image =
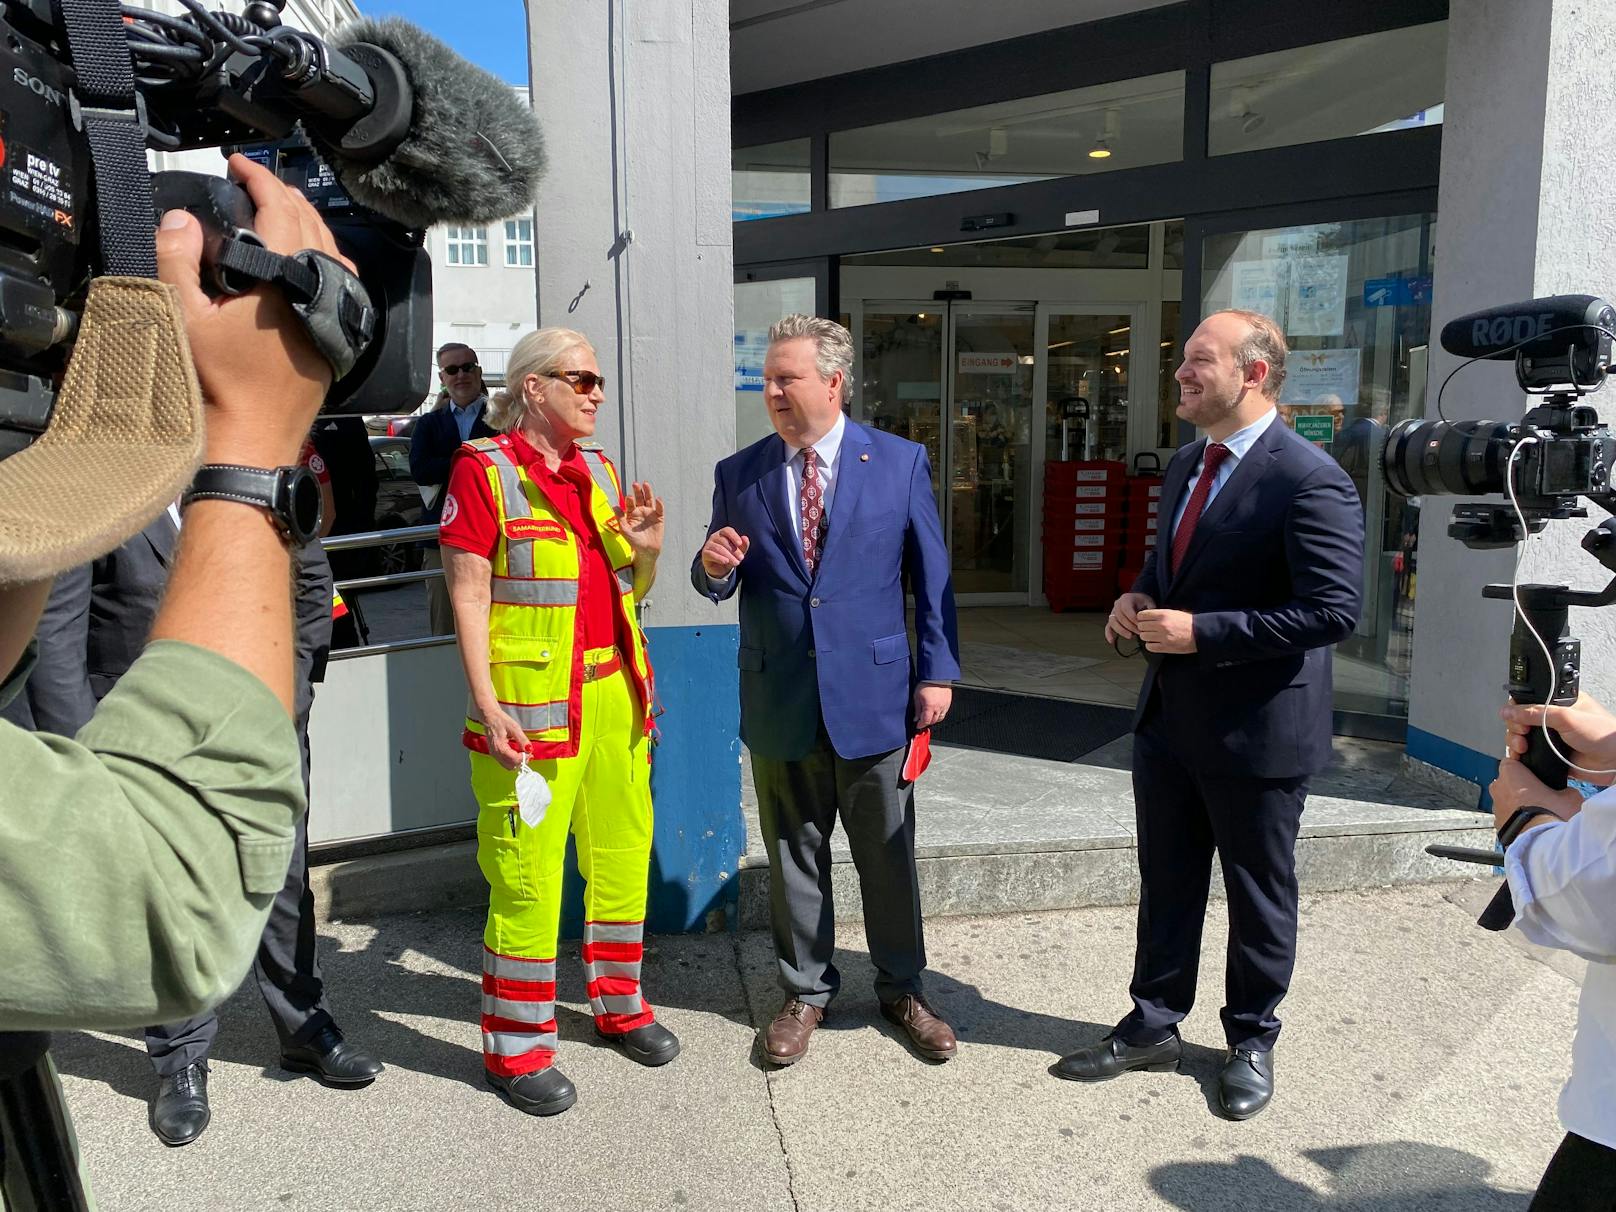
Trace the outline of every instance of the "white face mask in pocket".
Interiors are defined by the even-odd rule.
[[[516,775],[515,786],[520,818],[528,827],[535,827],[543,820],[552,797],[550,786],[544,777],[530,766],[526,757]]]

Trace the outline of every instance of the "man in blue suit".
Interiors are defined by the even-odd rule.
[[[763,1053],[783,1066],[801,1058],[840,983],[835,965],[830,840],[839,814],[859,876],[868,942],[883,1015],[903,1029],[922,1056],[942,1062],[956,1054],[956,1037],[921,994],[925,956],[915,860],[913,783],[903,777],[909,739],[946,716],[960,669],[951,576],[924,447],[848,421],[842,409],[855,353],[848,329],[828,320],[793,314],[771,328],[762,395],[776,434],[719,462],[709,537],[691,567],[696,590],[717,603],[740,589],[741,735],[751,754],[761,830],[771,865],[771,919],[784,1005],[762,1034]],[[905,622],[905,577],[914,599],[916,647],[912,654]]]
[[[1230,923],[1223,1025],[1229,1051],[1218,1081],[1221,1110],[1231,1119],[1244,1120],[1262,1111],[1273,1095],[1273,1049],[1280,1027],[1275,1010],[1287,991],[1294,964],[1298,908],[1294,850],[1309,779],[1327,764],[1332,750],[1331,645],[1353,633],[1360,607],[1364,529],[1354,483],[1329,456],[1278,420],[1275,408],[1285,371],[1286,341],[1273,321],[1255,312],[1225,311],[1208,316],[1186,343],[1177,414],[1206,433],[1179,450],[1167,468],[1161,501],[1171,519],[1131,591],[1118,599],[1106,623],[1108,641],[1140,644],[1150,657],[1134,721],[1133,776],[1142,885],[1131,996],[1135,1006],[1106,1039],[1057,1063],[1058,1077],[1102,1081],[1132,1069],[1175,1070],[1183,1051],[1177,1028],[1193,1004],[1213,852],[1222,860]]]

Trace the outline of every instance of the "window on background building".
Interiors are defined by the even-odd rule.
[[[1220,155],[1439,124],[1443,121],[1444,81],[1448,32],[1446,20],[1214,64],[1211,73],[1209,152]]]
[[[1336,647],[1336,708],[1385,716],[1406,716],[1412,653],[1418,503],[1389,495],[1380,467],[1387,429],[1403,419],[1424,416],[1436,216],[1416,214],[1208,236],[1203,247],[1202,314],[1229,307],[1256,310],[1277,320],[1292,349],[1278,406],[1282,421],[1332,454],[1352,479],[1364,506],[1366,525],[1365,580],[1362,617],[1354,635]]]
[[[505,221],[504,264],[508,267],[532,267],[534,263],[533,220],[529,218],[510,219]]]
[[[446,263],[451,266],[488,266],[488,235],[486,227],[448,225],[445,230],[446,242]]]
[[[801,277],[736,283],[734,289],[734,379],[736,418],[736,449],[742,448],[774,431],[763,402],[763,364],[768,345],[768,333],[771,326],[782,317],[791,314],[816,314],[816,282],[814,277]]]
[[[807,212],[810,208],[810,140],[804,138],[794,140],[734,149],[732,153],[732,220],[738,222]]]
[[[1173,72],[833,133],[830,138],[830,206],[847,207],[1178,161],[1182,156],[1185,76],[1183,72]]]

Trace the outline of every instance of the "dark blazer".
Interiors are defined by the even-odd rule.
[[[1353,633],[1361,607],[1363,514],[1354,484],[1326,452],[1298,436],[1277,417],[1239,464],[1203,514],[1176,576],[1168,573],[1172,517],[1202,456],[1205,439],[1179,449],[1165,471],[1158,542],[1132,589],[1147,594],[1161,607],[1193,612],[1197,652],[1186,655],[1150,655],[1133,724],[1138,728],[1154,695],[1170,742],[1203,772],[1271,778],[1299,777],[1320,771],[1331,757],[1332,693],[1330,646]]]
[[[410,457],[411,476],[419,486],[439,488],[424,508],[420,524],[440,523],[444,490],[447,483],[452,458],[463,442],[448,404],[422,415],[412,430]],[[486,405],[472,426],[470,435],[472,439],[495,436],[495,431],[484,423]]]
[[[38,662],[27,683],[26,693],[35,729],[72,737],[87,722],[98,704],[144,649],[171,569],[178,533],[166,511],[142,531],[106,555],[61,575],[54,585],[37,630]],[[294,552],[297,689],[299,708],[312,695],[306,683],[321,679],[330,641],[332,598],[331,569],[318,540]]]
[[[959,679],[958,642],[950,567],[932,486],[929,461],[923,446],[847,421],[838,455],[834,493],[823,554],[811,579],[791,527],[788,500],[787,446],[774,434],[721,461],[716,468],[713,512],[708,535],[727,525],[751,539],[748,553],[731,581],[714,590],[697,555],[691,577],[697,591],[717,603],[740,589],[741,737],[751,750],[764,758],[795,761],[807,755],[816,741],[821,717],[835,751],[846,759],[888,752],[907,744],[912,716],[912,691],[917,681],[950,682]],[[913,593],[917,649],[912,657],[905,622],[905,576]]]

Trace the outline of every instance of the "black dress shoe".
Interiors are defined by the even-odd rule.
[[[281,1066],[288,1071],[313,1074],[322,1084],[338,1087],[356,1087],[369,1084],[384,1070],[384,1066],[361,1048],[347,1042],[335,1025],[326,1025],[304,1044],[284,1048],[281,1055]]]
[[[1274,1090],[1272,1051],[1232,1050],[1219,1075],[1219,1101],[1221,1109],[1229,1119],[1239,1121],[1249,1119],[1261,1112],[1270,1103]]]
[[[158,1094],[151,1107],[150,1124],[154,1132],[164,1144],[173,1147],[189,1144],[200,1136],[211,1120],[207,1091],[207,1065],[204,1061],[191,1064],[170,1075],[161,1078]]]
[[[679,1041],[674,1034],[659,1023],[654,1022],[621,1034],[610,1034],[596,1030],[600,1037],[619,1046],[632,1059],[644,1066],[653,1067],[664,1065],[679,1055],[681,1048]]]
[[[1063,1079],[1090,1082],[1108,1080],[1132,1070],[1163,1072],[1178,1070],[1182,1052],[1182,1041],[1176,1034],[1161,1042],[1142,1046],[1129,1045],[1113,1032],[1098,1044],[1075,1052],[1059,1061],[1053,1068],[1054,1075]]]
[[[577,1096],[575,1087],[559,1070],[552,1067],[512,1077],[499,1076],[485,1070],[485,1077],[489,1085],[504,1096],[511,1105],[528,1114],[538,1116],[549,1116],[564,1112],[575,1104]]]

